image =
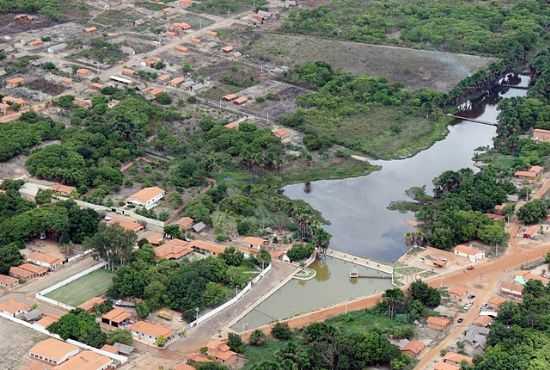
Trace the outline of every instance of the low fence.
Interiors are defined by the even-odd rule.
[[[272,269],[272,265],[270,264],[257,276],[251,281],[234,297],[228,301],[212,310],[200,317],[196,320],[188,324],[188,327],[191,328],[196,326],[206,321],[235,303],[238,301],[251,290],[253,285],[263,278]]]
[[[102,262],[89,268],[76,274],[41,291],[35,294],[35,297],[39,300],[47,303],[71,311],[74,307],[52,299],[45,296],[55,290],[67,285],[76,280],[98,270],[102,268],[106,265],[106,262]]]
[[[86,350],[92,351],[99,354],[107,357],[121,364],[122,365],[128,362],[128,357],[104,351],[87,345],[78,341],[68,339],[67,342],[80,348]],[[63,341],[63,340],[59,335],[52,333],[38,325],[32,324],[4,313],[0,311],[0,317],[6,319],[15,323],[23,326],[47,336]]]

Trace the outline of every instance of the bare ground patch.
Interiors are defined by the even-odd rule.
[[[16,324],[0,317],[0,331],[3,339],[9,338],[9,340],[0,340],[0,367],[5,370],[12,370],[19,369],[27,357],[27,353],[37,342],[46,338],[47,337],[35,331]]]
[[[240,46],[242,52],[257,60],[275,64],[291,66],[314,61],[322,61],[330,64],[335,68],[356,74],[365,73],[372,75],[384,77],[392,81],[402,83],[406,86],[414,89],[427,88],[445,92],[450,90],[459,82],[469,75],[492,62],[492,58],[452,53],[411,49],[391,46],[373,45],[352,42],[322,39],[308,36],[285,35],[274,33],[244,32],[229,31],[224,33],[225,37]]]

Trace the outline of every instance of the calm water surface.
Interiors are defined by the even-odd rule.
[[[382,166],[381,170],[365,176],[339,180],[328,180],[313,182],[309,193],[304,192],[304,184],[291,185],[284,188],[285,195],[293,199],[302,199],[320,212],[331,223],[325,227],[333,235],[330,247],[349,253],[382,261],[392,262],[398,259],[405,251],[404,234],[414,229],[406,223],[413,217],[411,213],[404,214],[386,209],[390,202],[398,200],[406,200],[405,190],[413,186],[426,186],[431,190],[433,178],[447,170],[456,170],[467,167],[473,167],[472,157],[476,148],[491,145],[496,132],[496,127],[464,121],[449,128],[449,134],[445,139],[436,143],[431,147],[410,158],[390,161],[373,161],[373,163]],[[488,104],[477,118],[485,121],[496,122],[498,112],[496,105]],[[525,96],[528,91],[517,89],[510,89],[503,97]]]
[[[244,317],[231,328],[239,332],[257,327],[271,322],[288,318],[296,315],[368,295],[388,289],[392,287],[391,279],[349,279],[349,273],[354,269],[361,275],[391,277],[387,274],[332,257],[327,257],[324,263],[316,262],[310,266],[317,271],[316,278],[307,281],[291,280]]]

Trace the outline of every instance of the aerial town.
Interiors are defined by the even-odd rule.
[[[550,4],[541,0],[0,0],[0,370],[363,370],[550,370]]]

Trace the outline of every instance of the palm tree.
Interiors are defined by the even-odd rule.
[[[388,316],[392,319],[394,318],[397,311],[400,306],[404,303],[405,299],[404,293],[398,288],[386,290],[383,296],[383,301],[386,305],[388,310]]]

